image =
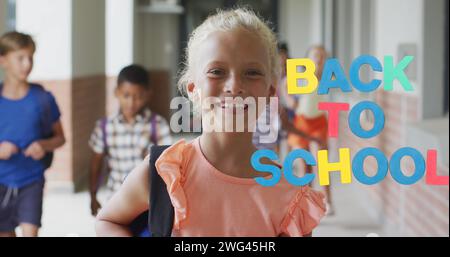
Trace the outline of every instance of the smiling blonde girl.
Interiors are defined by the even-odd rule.
[[[271,175],[258,172],[251,167],[250,160],[256,149],[252,143],[252,122],[248,122],[245,132],[225,132],[215,131],[205,132],[191,142],[179,141],[164,151],[156,162],[157,171],[166,184],[175,213],[172,236],[308,236],[319,223],[325,211],[323,196],[307,187],[294,187],[283,179],[274,187],[263,187],[255,181],[255,177],[266,177]],[[197,103],[209,98],[219,99],[219,108],[201,110],[202,117],[216,118],[225,125],[232,121],[222,118],[223,113],[237,113],[238,105],[226,103],[225,98],[268,98],[275,95],[276,87],[280,69],[275,35],[263,21],[251,11],[243,9],[237,9],[226,11],[220,11],[206,20],[192,33],[188,44],[186,66],[178,85]],[[99,236],[130,236],[128,224],[141,213],[149,208],[149,162],[147,157],[142,164],[133,170],[119,191],[101,211],[97,217],[96,229]],[[249,106],[243,106],[243,114],[246,119],[252,119]],[[207,124],[203,121],[204,129]]]

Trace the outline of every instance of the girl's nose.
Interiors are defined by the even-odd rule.
[[[224,90],[225,92],[232,95],[240,95],[244,93],[243,86],[240,76],[232,75],[227,81]]]

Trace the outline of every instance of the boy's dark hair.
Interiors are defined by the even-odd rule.
[[[121,84],[125,82],[129,82],[138,85],[147,90],[150,89],[150,84],[148,71],[143,67],[142,66],[133,64],[125,67],[121,70],[118,76],[117,87],[120,87]]]
[[[285,42],[281,42],[279,43],[278,44],[278,48],[279,52],[283,51],[287,54],[289,54],[288,44]]]
[[[11,31],[4,34],[0,37],[0,56],[4,56],[5,55],[9,52],[19,50],[30,47],[35,51],[36,47],[36,45],[34,41],[30,35],[22,33],[15,31]]]

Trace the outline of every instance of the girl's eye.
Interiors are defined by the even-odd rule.
[[[263,73],[258,70],[249,70],[245,73],[249,76],[263,76]]]
[[[219,76],[224,75],[224,71],[223,71],[219,69],[212,69],[207,72],[207,73],[214,76]]]

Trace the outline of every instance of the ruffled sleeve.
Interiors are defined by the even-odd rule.
[[[325,199],[324,195],[320,192],[314,191],[309,187],[305,186],[298,192],[288,208],[288,212],[285,217],[282,223],[281,228],[281,233],[289,236],[296,237],[307,235],[311,233],[314,228],[318,225],[321,219],[325,214],[326,209],[324,199]]]
[[[191,145],[186,143],[184,140],[180,140],[168,148],[163,152],[155,163],[158,173],[166,184],[171,201],[174,208],[174,229],[179,229],[181,222],[186,219],[187,213],[187,204],[186,197],[183,187],[182,189],[186,175],[186,164],[188,157],[186,156],[186,152]]]

